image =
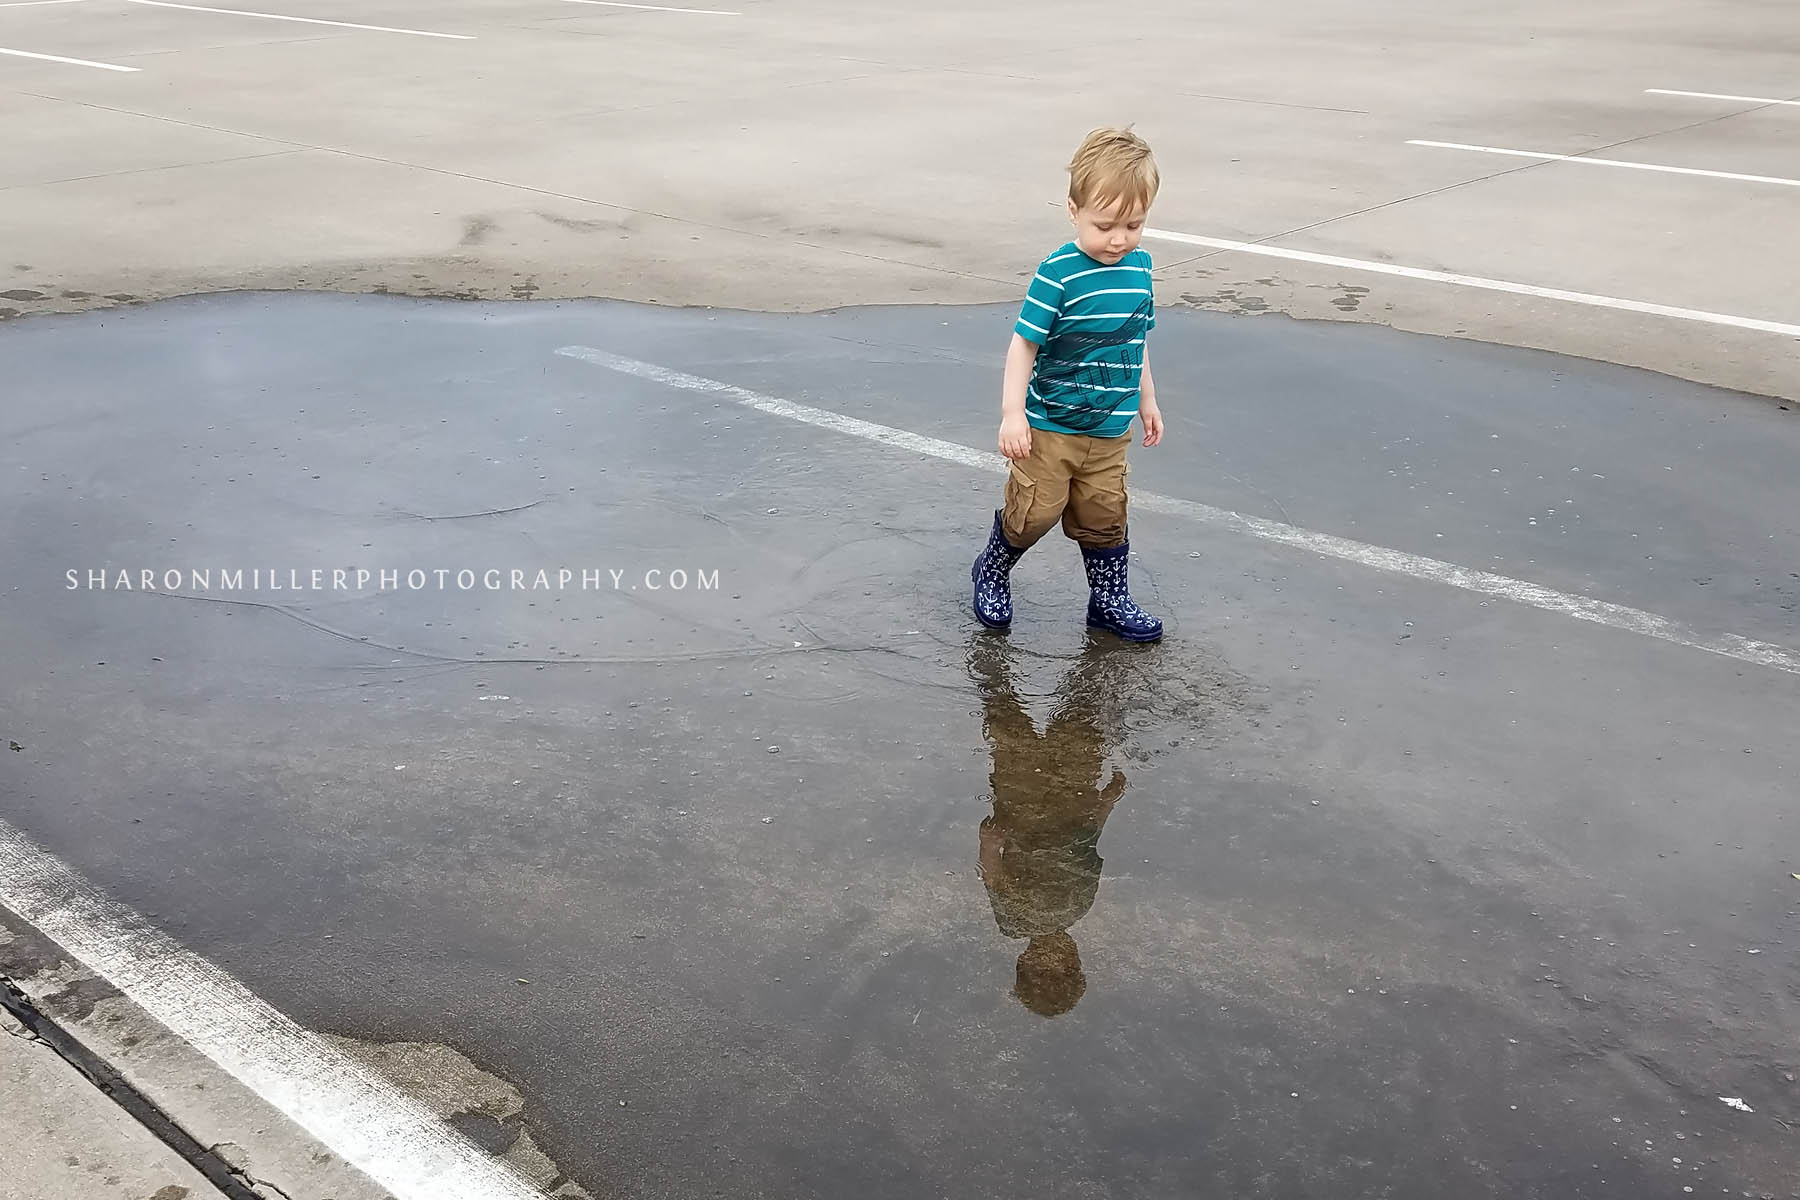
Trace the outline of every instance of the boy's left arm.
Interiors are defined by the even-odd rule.
[[[1154,446],[1162,440],[1163,422],[1156,397],[1148,350],[1146,346],[1140,381],[1140,415],[1144,428],[1144,446]]]

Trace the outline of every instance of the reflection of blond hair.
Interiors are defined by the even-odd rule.
[[[1049,935],[1032,938],[1017,960],[1014,994],[1027,1009],[1043,1017],[1056,1017],[1075,1007],[1085,990],[1086,983],[1075,940],[1064,930]]]
[[[1160,176],[1149,146],[1145,140],[1127,127],[1122,129],[1095,129],[1084,139],[1067,168],[1071,176],[1069,197],[1078,208],[1110,209],[1116,201],[1125,200],[1124,213],[1148,210],[1159,190]]]

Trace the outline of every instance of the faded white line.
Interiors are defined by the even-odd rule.
[[[1568,163],[1605,166],[1654,172],[1800,187],[1800,179],[1776,177],[1655,164],[1580,155],[1570,155],[1424,140],[1408,140],[1408,145]]]
[[[98,62],[82,59],[65,57],[5,48],[0,48],[0,55],[4,55],[119,72],[131,73],[138,72],[140,68]]]
[[[57,5],[86,2],[86,0],[9,0],[9,2],[0,3],[0,9]]]
[[[542,1193],[480,1150],[473,1142],[386,1080],[348,1058],[259,999],[214,964],[191,953],[131,909],[101,894],[68,866],[33,843],[21,830],[0,818],[0,901],[161,1022],[400,1200],[542,1200]]]
[[[1315,554],[1504,600],[1760,666],[1800,675],[1800,651],[1734,634],[1706,634],[1656,614],[1380,546],[1376,546],[1160,494],[1140,491],[1132,493],[1132,504],[1139,509],[1184,517],[1262,540],[1292,546]],[[1004,474],[1010,468],[1002,455],[767,396],[736,386],[584,346],[566,346],[555,353],[666,386],[729,399],[748,408],[996,474]]]
[[[188,11],[294,22],[370,31],[455,40],[475,40],[473,36],[369,25],[304,17],[231,9],[206,7],[167,2],[169,0],[126,0],[130,3]]]
[[[1759,331],[1800,338],[1800,325],[1693,309],[1408,266],[1357,259],[1162,230],[1145,229],[1143,237],[1353,270],[1443,283]]]
[[[1800,107],[1800,100],[1792,99],[1781,99],[1661,89],[1646,89],[1646,94],[1652,94],[1707,99],[1756,104]]]
[[[625,9],[705,15],[743,15],[739,12],[720,10],[685,8],[643,4],[625,3],[620,0],[563,0],[563,2],[584,4]]]

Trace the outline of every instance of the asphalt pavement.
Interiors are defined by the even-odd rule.
[[[13,399],[3,419],[7,587],[0,596],[7,821],[300,1026],[370,1057],[445,1054],[516,1091],[502,1120],[469,1089],[437,1096],[451,1123],[494,1151],[530,1137],[561,1178],[597,1196],[1237,1195],[1626,1197],[1792,1191],[1796,855],[1791,833],[1798,416],[1766,401],[1615,367],[1363,328],[1170,312],[1157,327],[1167,443],[1133,450],[1133,588],[1169,625],[1163,644],[1131,647],[1086,633],[1078,555],[1057,536],[1020,564],[1016,628],[999,638],[976,627],[964,593],[1000,484],[987,465],[1007,307],[869,309],[805,317],[645,308],[257,294],[35,320],[0,328]],[[993,839],[1025,839],[1041,870],[998,881],[977,871]]]

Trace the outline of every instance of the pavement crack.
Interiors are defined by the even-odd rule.
[[[10,1022],[0,1025],[0,1030],[11,1036],[30,1043],[41,1044],[43,1040],[22,1025],[16,1026]]]
[[[539,657],[458,656],[411,649],[335,628],[277,604],[260,601],[151,590],[142,594],[192,602],[259,609],[275,613],[331,637],[361,646],[409,656],[420,662],[457,666],[529,665],[551,667],[607,665],[665,665],[695,662],[719,662],[738,659],[755,659],[849,648],[822,646],[760,644],[743,648],[660,655],[549,658]]]
[[[404,510],[396,510],[400,515],[426,521],[455,520],[463,520],[522,512],[546,502],[542,498],[523,505],[485,510],[469,513],[438,515],[419,514]]]
[[[236,1157],[242,1157],[242,1149],[231,1143],[218,1143],[208,1148],[208,1153],[213,1155],[226,1165],[231,1175],[242,1182],[245,1186],[264,1196],[266,1200],[296,1200],[293,1196],[278,1185],[268,1180],[259,1178],[252,1174],[247,1165],[238,1165],[233,1155],[227,1152],[227,1147],[240,1152]]]
[[[1239,477],[1223,471],[1215,471],[1222,477],[1237,483],[1269,503],[1279,512],[1283,522],[1291,526],[1295,523],[1288,511],[1277,497]]]

